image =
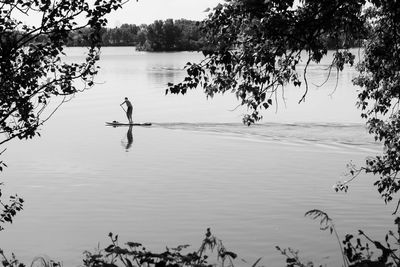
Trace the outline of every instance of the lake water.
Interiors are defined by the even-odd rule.
[[[0,247],[8,253],[14,252],[28,264],[36,255],[46,254],[68,266],[79,266],[82,262],[82,251],[108,246],[108,232],[118,233],[122,241],[136,241],[155,251],[181,244],[192,244],[192,250],[197,250],[207,227],[231,250],[250,263],[262,256],[262,264],[270,266],[284,266],[285,259],[275,250],[275,245],[299,249],[303,258],[337,267],[341,262],[337,241],[329,233],[320,231],[318,223],[304,217],[305,211],[316,208],[326,211],[333,218],[339,234],[354,233],[361,228],[376,238],[382,238],[393,221],[393,205],[386,207],[372,186],[373,177],[361,176],[351,187],[347,194],[334,192],[332,185],[341,178],[349,161],[362,164],[366,157],[379,153],[381,147],[367,134],[355,105],[357,90],[350,81],[357,74],[352,67],[339,74],[337,90],[331,95],[336,83],[336,73],[324,87],[311,86],[305,103],[297,104],[304,90],[288,86],[285,90],[286,105],[278,94],[279,106],[266,112],[261,123],[248,128],[240,123],[245,110],[237,108],[235,97],[228,94],[207,100],[200,89],[183,96],[165,95],[166,83],[180,81],[184,74],[182,68],[186,62],[201,60],[200,53],[144,53],[126,48],[103,48],[96,86],[66,103],[42,129],[40,138],[9,143],[5,158],[8,167],[2,174],[5,193],[17,193],[27,201],[24,209],[0,236]],[[105,127],[105,121],[125,120],[124,111],[118,106],[126,95],[134,102],[134,121],[154,123],[152,127],[134,127],[132,131],[133,143],[128,143],[128,128]],[[317,66],[310,66],[309,80],[317,85],[325,79],[328,60]],[[68,48],[68,60],[82,60],[84,50],[80,48]],[[245,265],[239,260],[236,265]]]

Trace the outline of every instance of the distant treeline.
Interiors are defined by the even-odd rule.
[[[102,34],[102,46],[136,46],[137,50],[150,51],[190,51],[201,50],[204,44],[204,41],[200,33],[199,22],[184,19],[176,20],[168,19],[164,21],[158,20],[149,25],[141,24],[143,25],[138,26],[134,24],[124,24],[119,27],[113,28],[104,28]],[[87,45],[87,37],[90,29],[84,29],[77,32],[71,33],[71,39],[67,46],[83,46]]]
[[[134,24],[124,24],[119,27],[113,28],[104,28],[102,34],[102,46],[135,46],[137,50],[148,51],[198,51],[207,46],[204,35],[200,29],[200,22],[183,19],[178,20],[168,19],[164,21],[158,19],[153,23],[148,25],[144,24],[138,26]],[[338,45],[341,49],[344,43],[350,47],[360,47],[361,40],[349,40],[344,36],[340,36],[335,39],[326,37],[327,46],[331,49],[335,49]],[[87,37],[89,34],[89,29],[84,29],[71,33],[68,46],[85,46],[88,44]]]

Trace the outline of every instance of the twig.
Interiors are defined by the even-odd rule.
[[[391,214],[394,215],[397,213],[397,212],[399,208],[400,204],[400,200],[399,198],[395,211]]]
[[[339,76],[339,70],[337,67],[337,71],[336,75],[337,74],[335,87],[334,88],[333,90],[329,95],[331,98],[336,91],[338,86]]]
[[[305,91],[303,95],[299,101],[298,103],[300,104],[301,102],[305,102],[305,98],[308,92],[308,83],[306,73],[307,73],[307,69],[309,65],[309,64],[311,61],[311,55],[309,51],[309,56],[306,64],[304,69],[303,76],[304,74],[305,87],[306,85]]]
[[[232,112],[239,108],[239,107],[243,105],[239,104],[236,106],[236,107],[230,110],[229,109],[227,110]]]

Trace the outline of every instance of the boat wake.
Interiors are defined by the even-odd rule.
[[[253,125],[249,127],[239,123],[155,123],[154,126],[168,129],[197,132],[217,135],[222,138],[233,139],[254,142],[259,142],[276,143],[288,146],[301,147],[305,146],[345,153],[352,153],[357,152],[366,153],[380,153],[382,148],[380,142],[375,142],[372,136],[368,134],[364,124],[344,124],[328,123],[324,124],[312,123],[283,124],[277,123],[266,123]]]

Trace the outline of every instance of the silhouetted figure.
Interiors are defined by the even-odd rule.
[[[125,104],[126,104],[127,107],[126,114],[129,121],[129,123],[133,123],[132,116],[133,106],[131,102],[129,101],[127,97],[125,97],[125,101],[119,105],[121,106]]]

